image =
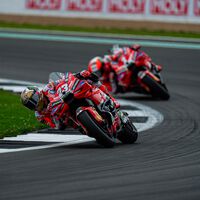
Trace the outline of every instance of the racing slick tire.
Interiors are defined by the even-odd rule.
[[[113,138],[106,133],[106,130],[105,130],[99,125],[98,124],[92,116],[86,111],[82,111],[77,117],[80,122],[88,132],[90,136],[96,139],[98,143],[107,148],[110,148],[114,146],[115,145],[114,138]]]
[[[155,98],[159,98],[163,100],[168,100],[170,97],[169,93],[165,85],[162,85],[157,82],[150,77],[150,76],[147,75],[143,77],[142,82],[149,87],[151,95]]]
[[[119,133],[117,137],[119,141],[120,140],[122,143],[126,144],[130,144],[134,143],[137,139],[138,137],[138,133],[136,127],[130,122],[132,121],[128,121],[125,125],[124,123],[124,127],[123,130]]]

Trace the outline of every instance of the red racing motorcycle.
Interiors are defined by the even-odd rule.
[[[105,147],[112,147],[115,145],[116,139],[120,140],[123,143],[133,143],[137,140],[138,134],[136,128],[130,120],[127,113],[120,111],[115,109],[113,102],[107,95],[98,88],[90,83],[86,80],[81,80],[77,78],[74,74],[70,73],[64,73],[54,72],[50,74],[49,80],[56,82],[56,81],[61,79],[64,81],[59,82],[56,88],[56,95],[60,97],[63,101],[58,102],[53,104],[62,109],[58,113],[59,118],[63,123],[68,122],[71,120],[76,126],[80,128],[82,133],[86,134],[90,137],[95,138],[97,142]],[[56,107],[53,108],[56,110]]]
[[[112,70],[109,74],[113,74],[113,78],[108,81],[108,78],[100,77],[100,79],[105,85],[109,91],[112,91],[112,82],[114,86],[117,85],[117,92],[133,92],[145,94],[149,94],[155,98],[159,98],[167,101],[170,97],[168,90],[163,80],[161,73],[162,67],[153,63],[151,57],[144,52],[140,50],[140,45],[134,45],[130,47],[121,48],[117,45],[114,45],[112,51],[112,52],[117,51],[126,52],[121,54],[115,61],[110,60],[110,65]],[[89,68],[91,72],[92,70]]]
[[[156,98],[159,98],[164,100],[168,100],[170,97],[168,90],[163,80],[161,73],[162,67],[153,63],[151,58],[143,51],[139,50],[140,46],[136,46],[136,48],[132,48],[132,51],[129,57],[129,62],[128,66],[129,72],[130,73],[132,77],[129,90],[132,90],[136,92],[144,93],[149,94]]]

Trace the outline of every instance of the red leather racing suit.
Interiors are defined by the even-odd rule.
[[[64,104],[63,100],[57,95],[57,87],[58,85],[63,83],[64,84],[66,83],[64,78],[55,82],[51,82],[46,85],[40,92],[41,92],[46,105],[45,108],[44,107],[42,111],[35,111],[35,115],[38,120],[43,123],[46,124],[52,128],[62,129],[64,128],[66,124],[74,128],[77,128],[77,124],[76,124],[72,121],[68,119],[70,118],[66,116],[65,119],[63,119],[59,117],[59,113],[62,109],[62,105]],[[111,98],[114,103],[116,110],[120,107],[119,103],[109,94],[105,86],[101,84],[101,83],[95,75],[86,70],[83,71],[74,75],[80,79],[84,79],[88,81],[92,86],[93,84],[105,93]],[[96,99],[91,99],[91,100],[98,101],[100,101]],[[96,98],[94,94],[94,97],[90,97],[92,98]]]

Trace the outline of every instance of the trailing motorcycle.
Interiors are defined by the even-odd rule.
[[[153,63],[151,57],[144,52],[140,50],[140,45],[135,45],[128,47],[119,47],[119,45],[114,45],[109,55],[105,55],[103,58],[99,57],[95,57],[91,60],[88,65],[88,70],[94,73],[98,76],[100,80],[107,88],[110,92],[117,93],[135,92],[144,94],[148,94],[156,98],[159,98],[167,101],[170,97],[168,90],[162,78],[161,73],[162,67]]]
[[[59,82],[55,89],[56,93],[55,95],[59,96],[62,101],[52,103],[55,105],[54,110],[59,110],[58,116],[60,121],[61,120],[63,124],[71,122],[76,125],[82,133],[87,135],[96,139],[97,142],[105,147],[112,147],[115,145],[116,139],[120,140],[123,143],[134,143],[137,139],[138,135],[137,131],[135,127],[130,120],[127,113],[120,111],[115,109],[113,102],[105,93],[95,86],[91,84],[86,80],[82,80],[77,78],[74,74],[70,73],[64,73],[54,72],[50,74],[49,79],[55,82],[62,79],[63,81]]]
[[[114,69],[118,79],[118,83],[124,90],[124,91],[128,92],[132,91],[140,93],[149,94],[156,98],[159,98],[164,100],[168,100],[170,97],[168,90],[163,80],[161,73],[162,67],[153,63],[151,57],[145,53],[146,52],[140,50],[141,46],[139,45],[133,45],[130,49],[130,54],[129,52],[128,57],[124,58],[123,55],[119,59],[118,63],[113,65],[113,69]],[[120,61],[124,60],[125,58],[128,70],[129,71],[125,71],[123,66],[120,66]],[[113,47],[116,48],[120,48],[117,46]]]

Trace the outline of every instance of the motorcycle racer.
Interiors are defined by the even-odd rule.
[[[100,81],[105,85],[107,89],[113,93],[117,93],[120,89],[117,79],[117,75],[113,67],[115,62],[116,65],[117,63],[117,62],[113,60],[112,56],[108,55],[103,56],[105,57],[98,57],[100,56],[95,57],[91,60],[90,61],[88,65],[88,69],[91,73],[92,72],[98,76]]]
[[[129,87],[133,74],[132,75],[131,67],[134,65],[140,65],[143,60],[142,59],[143,54],[148,55],[141,51],[140,50],[141,46],[137,44],[135,44],[131,46],[119,47],[118,45],[114,45],[112,49],[110,50],[111,54],[110,55],[106,55],[103,57],[96,57],[91,60],[88,65],[88,70],[98,75],[99,76],[101,81],[105,84],[109,91],[115,94],[116,93],[122,93],[126,92]],[[145,63],[142,63],[146,66],[151,70],[153,69],[157,71],[157,72],[161,71],[162,67],[153,63],[149,56],[149,59],[145,59]]]
[[[21,94],[21,101],[23,105],[30,109],[35,111],[35,115],[38,120],[42,123],[46,124],[53,128],[60,129],[64,129],[66,126],[66,124],[74,128],[79,128],[76,123],[75,123],[67,117],[65,117],[64,121],[60,118],[58,113],[61,112],[63,100],[59,95],[58,97],[57,92],[58,86],[66,83],[66,77],[64,77],[59,80],[55,81],[51,81],[41,90],[35,86],[30,86],[25,89]],[[86,80],[92,85],[93,85],[98,88],[102,91],[110,98],[113,103],[113,109],[117,110],[120,106],[116,99],[113,98],[108,92],[105,86],[103,86],[96,75],[86,70],[81,71],[81,72],[74,74],[78,79],[82,79]],[[100,103],[98,98],[97,100],[95,95],[94,94],[92,97],[91,95],[91,101],[94,101]]]
[[[145,52],[140,50],[141,46],[138,44],[134,44],[130,46],[119,47],[119,45],[114,45],[110,51],[112,53],[111,56],[112,60],[118,62],[119,65],[128,65],[134,64],[138,65],[138,64],[140,61],[140,59],[137,59],[142,55],[140,54],[145,54],[147,55]],[[144,63],[150,68],[148,69],[154,68],[158,71],[160,71],[162,66],[154,64],[151,59],[148,55],[149,58],[149,59],[145,61],[149,63]]]

